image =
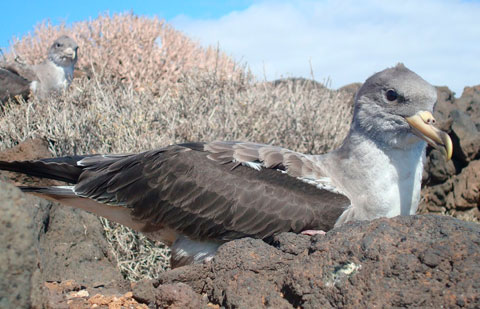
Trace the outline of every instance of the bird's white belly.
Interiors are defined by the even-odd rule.
[[[357,214],[358,219],[367,220],[380,217],[392,217],[401,214],[400,194],[398,186],[394,185],[397,181],[397,171],[389,164],[381,164],[382,168],[371,172],[364,180],[360,179],[350,185],[351,189],[349,190],[353,204],[358,209]]]
[[[391,149],[386,153],[385,160],[379,169],[372,169],[372,186],[363,193],[360,193],[365,200],[365,209],[370,212],[369,216],[376,217],[392,217],[400,215],[406,215],[415,214],[417,209],[420,196],[421,181],[423,166],[421,158],[424,151],[424,146],[422,145],[409,151],[405,151],[396,149]]]
[[[369,155],[356,156],[357,160],[352,160],[342,166],[334,166],[335,184],[342,189],[352,202],[352,206],[346,210],[339,220],[340,224],[353,220],[369,220],[381,217],[390,217],[414,214],[417,209],[420,196],[421,181],[423,166],[422,156],[424,152],[424,144],[420,143],[408,150],[394,149],[382,150],[372,147],[368,149]],[[357,173],[359,169],[363,173]]]

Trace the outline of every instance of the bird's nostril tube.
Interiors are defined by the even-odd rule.
[[[428,123],[426,124],[432,124],[432,125],[436,123],[436,120],[433,118],[428,118],[426,122]]]

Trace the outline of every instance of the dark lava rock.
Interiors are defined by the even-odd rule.
[[[453,185],[453,205],[457,208],[467,208],[480,207],[480,160],[472,162],[463,170],[461,174],[454,178]]]
[[[448,131],[451,122],[450,117],[450,112],[453,110],[457,110],[460,108],[456,104],[454,93],[447,87],[443,86],[444,87],[436,87],[437,91],[437,103],[435,107],[433,115],[437,121],[437,126],[444,131]]]
[[[143,283],[149,286],[183,283],[188,284],[199,295],[205,294],[212,303],[228,308],[258,308],[263,307],[286,308],[319,308],[424,307],[438,308],[461,306],[471,308],[480,307],[480,225],[461,221],[450,217],[428,215],[380,219],[369,222],[356,222],[331,231],[325,235],[317,235],[307,241],[304,235],[284,234],[277,236],[273,246],[259,240],[248,238],[230,242],[222,246],[212,261],[204,264],[188,266],[165,272],[159,279]]]
[[[40,271],[37,265],[37,252],[36,247],[37,241],[37,234],[41,228],[41,224],[31,218],[37,216],[42,217],[45,213],[49,203],[45,201],[41,201],[30,196],[26,196],[13,186],[4,183],[0,183],[0,285],[0,308],[28,308],[39,298],[42,293],[42,285],[37,283],[37,279],[40,275]],[[25,205],[31,205],[31,207],[25,207]]]
[[[464,111],[469,114],[472,119],[477,126],[478,130],[480,130],[480,85],[470,87],[465,87],[461,97],[456,100],[457,105],[459,106],[460,110]]]
[[[423,177],[425,178],[429,185],[433,185],[445,182],[450,178],[456,174],[456,169],[454,164],[452,160],[447,161],[444,154],[438,150],[432,149],[427,157],[427,161],[425,165],[424,172],[427,174]]]
[[[129,284],[125,281],[117,268],[104,235],[104,230],[97,216],[86,212],[68,207],[54,205],[53,203],[24,194],[11,185],[0,182],[0,211],[1,225],[0,236],[2,249],[0,259],[6,259],[5,263],[1,263],[5,268],[1,270],[0,279],[1,292],[6,294],[0,296],[0,308],[12,308],[52,306],[52,301],[45,287],[46,282],[62,282],[73,278],[80,284],[88,287],[88,292],[93,293],[121,294],[129,289]],[[0,160],[24,160],[51,157],[47,141],[40,139],[31,139],[0,153]],[[50,180],[39,181],[31,177],[14,173],[2,172],[17,185],[53,185],[62,183]],[[7,306],[2,306],[6,302]]]
[[[44,286],[48,282],[59,282],[74,278],[80,285],[87,286],[90,294],[102,293],[121,294],[128,290],[129,284],[124,280],[116,266],[109,252],[109,247],[103,234],[103,228],[97,217],[91,214],[66,207],[54,205],[47,201],[24,194],[18,189],[9,184],[0,182],[0,255],[0,308],[18,308],[41,307],[51,304]]]
[[[44,281],[61,281],[73,279],[80,284],[90,287],[95,288],[95,293],[99,292],[106,293],[114,292],[123,293],[128,290],[129,284],[124,281],[109,250],[109,245],[104,236],[104,230],[97,216],[84,211],[63,206],[53,205],[45,221],[44,229],[39,236],[39,259]]]
[[[207,299],[194,292],[192,288],[188,285],[183,283],[166,284],[154,287],[149,280],[147,280],[136,283],[133,288],[134,298],[144,304],[148,304],[149,308],[202,308],[207,306]]]
[[[468,220],[475,221],[480,220],[480,208],[479,204],[480,196],[476,179],[480,178],[480,170],[476,161],[480,159],[480,86],[466,87],[460,99],[456,99],[453,92],[446,87],[437,87],[437,93],[438,101],[434,113],[437,120],[437,125],[443,130],[449,133],[453,143],[453,156],[451,161],[446,161],[440,152],[430,147],[427,148],[427,157],[423,177],[422,201],[419,206],[419,213],[432,212],[445,213]]]
[[[443,183],[436,185],[426,187],[422,191],[422,201],[419,206],[419,210],[423,208],[423,203],[426,203],[426,207],[428,210],[428,212],[439,213],[445,213],[447,208],[447,198],[453,190],[453,179],[449,179],[449,180]],[[427,212],[420,211],[420,213],[425,213]],[[451,208],[455,208],[454,204]]]
[[[480,133],[477,129],[473,121],[467,113],[461,111],[455,110],[450,113],[452,120],[451,128],[452,130],[452,140],[454,144],[454,156],[463,161],[469,162],[480,157]]]

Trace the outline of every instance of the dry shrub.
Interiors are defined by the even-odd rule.
[[[186,73],[193,69],[214,72],[221,78],[231,79],[244,74],[244,68],[228,57],[217,49],[212,47],[204,48],[167,24],[162,20],[155,18],[139,17],[127,12],[127,14],[101,15],[96,19],[89,21],[76,22],[70,28],[64,25],[54,26],[47,22],[37,25],[32,34],[27,35],[20,40],[14,38],[14,44],[11,52],[5,55],[7,61],[12,61],[17,55],[28,63],[39,63],[45,59],[47,49],[58,36],[68,35],[75,39],[79,46],[79,59],[76,67],[89,73],[93,70],[101,76],[114,76],[122,81],[131,83],[136,88],[157,91],[159,82],[175,83],[181,75]]]
[[[203,61],[186,64],[202,52],[182,35],[155,19],[140,18],[130,15],[119,15],[111,18],[101,17],[96,21],[75,24],[74,27],[84,29],[76,38],[82,45],[82,63],[93,61],[109,63],[103,70],[129,76],[120,84],[117,77],[108,79],[100,72],[95,72],[89,77],[76,78],[66,93],[41,101],[36,98],[22,104],[7,104],[0,119],[0,150],[11,147],[28,138],[41,137],[48,139],[51,152],[56,156],[89,153],[130,153],[186,141],[241,140],[269,143],[308,153],[321,153],[339,146],[348,130],[352,112],[352,93],[347,91],[333,91],[326,88],[292,80],[286,80],[280,83],[258,83],[238,68],[232,69],[235,62],[215,55],[216,59],[222,59],[222,70],[218,70],[218,62],[207,62],[214,59],[206,55]],[[126,228],[103,220],[107,237],[110,241],[120,267],[127,278],[131,280],[153,277],[167,267],[168,250],[149,241]],[[118,59],[130,58],[124,49],[137,52],[144,50],[128,29],[134,29],[141,38],[141,26],[147,33],[152,27],[160,32],[148,35],[151,39],[161,32],[164,42],[184,42],[191,50],[180,51],[177,58],[168,56],[171,67],[181,69],[163,72],[157,68],[165,68],[160,54],[141,61],[125,60],[121,64],[110,57],[105,60],[100,52],[114,53]],[[40,26],[35,37],[30,36],[15,45],[17,50],[27,51],[28,44],[36,44],[36,50],[29,57],[42,52],[53,38],[63,31],[70,34],[76,32],[60,27]],[[100,49],[86,45],[99,30],[105,34],[98,39],[104,45]],[[168,81],[170,74],[176,78],[175,87],[169,82],[160,82],[146,88],[138,89],[147,82],[155,83],[155,79],[162,77]],[[87,31],[89,25],[98,30],[91,32]],[[124,71],[126,63],[133,72]],[[121,29],[116,32],[106,26]]]

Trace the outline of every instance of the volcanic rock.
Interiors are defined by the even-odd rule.
[[[54,205],[50,202],[25,194],[10,184],[0,182],[0,253],[0,308],[18,308],[43,307],[50,303],[45,287],[46,282],[61,282],[71,279],[86,287],[91,295],[98,293],[122,294],[130,287],[123,278],[113,261],[103,229],[98,217],[80,210],[75,210],[67,207]]]
[[[259,308],[264,307],[287,308],[319,308],[414,307],[430,307],[435,308],[460,306],[472,308],[480,306],[480,274],[476,271],[480,265],[480,225],[461,221],[450,217],[427,215],[380,219],[369,222],[356,222],[311,238],[303,235],[285,234],[277,235],[272,246],[260,240],[248,238],[233,241],[221,246],[213,260],[205,264],[187,266],[163,273],[158,280],[150,281],[150,288],[160,288],[165,285],[185,283],[200,295],[205,294],[211,303],[228,308]],[[135,299],[140,292],[134,291]]]
[[[461,97],[456,100],[460,110],[465,111],[471,117],[473,121],[476,125],[478,130],[480,131],[480,85],[470,87],[465,87]]]
[[[461,111],[455,110],[450,113],[452,121],[451,127],[452,133],[452,140],[454,144],[454,156],[464,162],[468,162],[472,160],[476,159],[480,157],[480,133],[475,125],[475,124],[468,114]]]

